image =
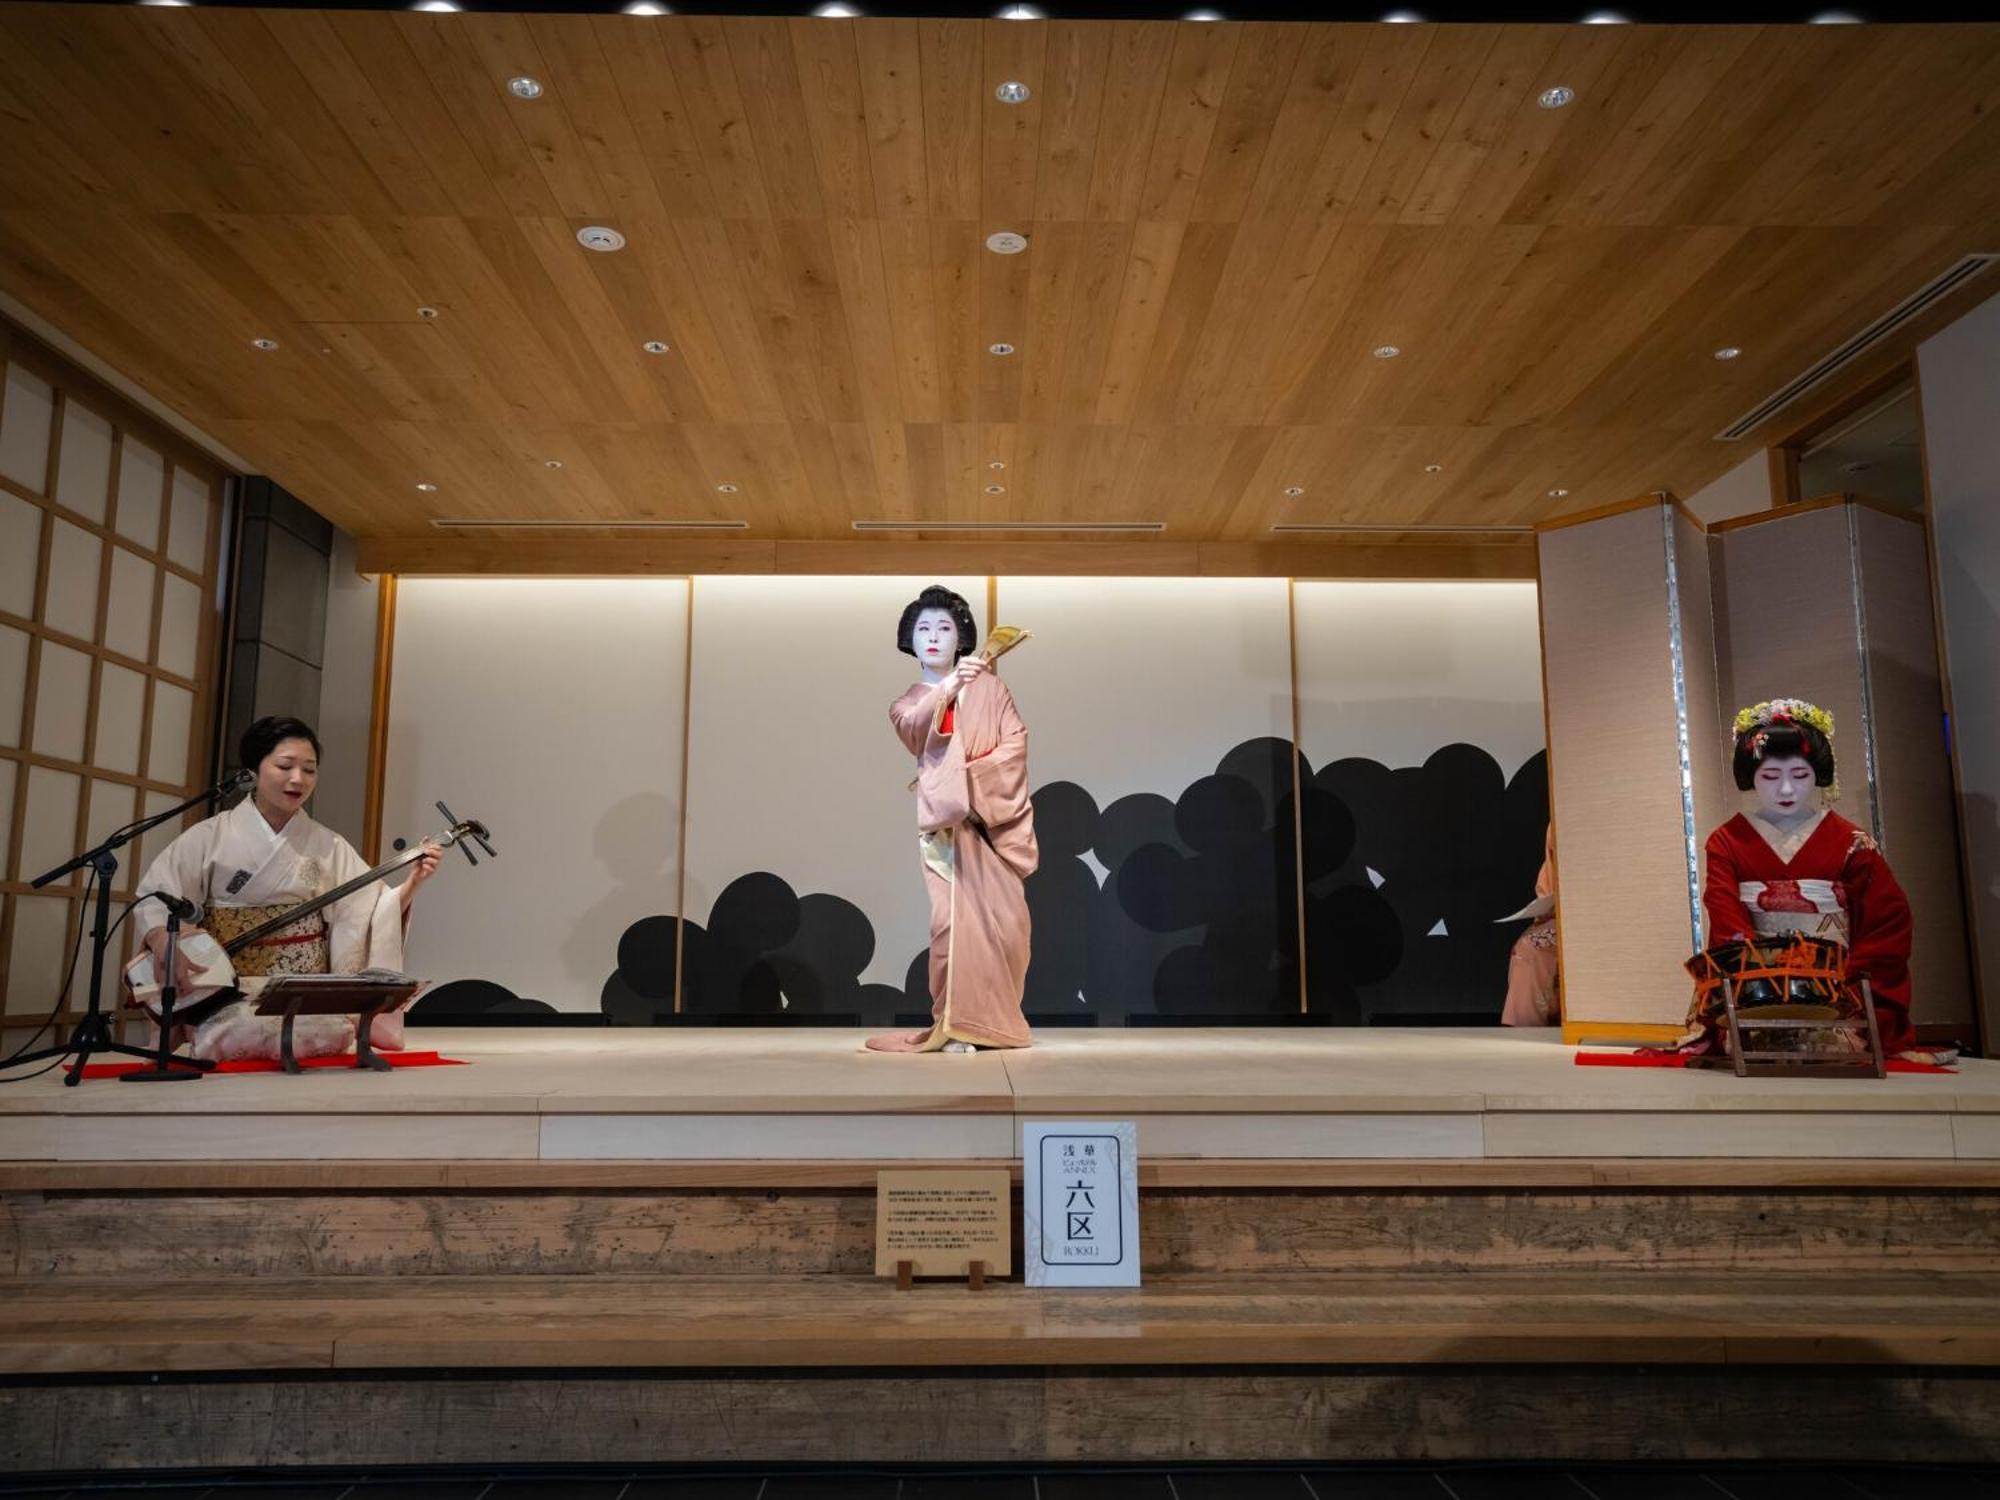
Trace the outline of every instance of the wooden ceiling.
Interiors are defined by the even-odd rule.
[[[1754,450],[1712,434],[1966,251],[2000,249],[2000,26],[1713,27],[924,21],[279,11],[0,4],[0,287],[358,536],[437,538],[430,517],[746,520],[762,540],[852,540],[852,520],[1165,521],[1172,542],[1258,543],[1276,522],[1515,524],[1663,487],[1687,495]],[[630,239],[612,256],[581,249],[575,230],[601,222]],[[1004,258],[983,247],[994,230],[1025,233],[1028,252]],[[1576,91],[1567,109],[1537,107],[1550,85]],[[533,102],[506,91],[524,73],[546,86]],[[1004,80],[1030,85],[1025,105],[994,99]]]

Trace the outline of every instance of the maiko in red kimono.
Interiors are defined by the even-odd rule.
[[[931,905],[929,977],[934,1020],[930,1029],[871,1038],[867,1046],[880,1051],[934,1051],[953,1040],[989,1047],[1026,1047],[1032,1041],[1021,1007],[1030,950],[1030,925],[1023,882],[1038,866],[1038,852],[1028,786],[1026,732],[1007,686],[990,671],[969,682],[944,712],[946,685],[915,684],[890,707],[891,720],[903,744],[918,758],[917,819],[921,862]]]
[[[1708,837],[1704,901],[1710,946],[1748,937],[1794,932],[1833,939],[1846,944],[1849,979],[1868,978],[1885,1052],[1895,1055],[1915,1044],[1910,1022],[1912,918],[1907,898],[1873,839],[1841,815],[1826,810],[1790,835],[1755,815],[1737,814]]]

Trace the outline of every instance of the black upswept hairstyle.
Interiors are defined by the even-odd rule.
[[[302,738],[311,744],[316,758],[323,752],[313,728],[295,717],[267,716],[255,721],[246,729],[239,743],[240,765],[255,772],[283,741]]]
[[[927,586],[904,610],[897,628],[897,650],[914,657],[913,632],[918,617],[925,609],[941,609],[949,612],[957,629],[958,642],[955,660],[964,658],[978,649],[977,627],[967,601],[959,594],[941,585]]]
[[[1766,759],[1795,757],[1805,760],[1814,772],[1815,784],[1822,787],[1833,785],[1835,775],[1835,763],[1832,746],[1825,736],[1804,723],[1791,722],[1768,726],[1755,726],[1736,739],[1732,764],[1734,779],[1739,790],[1749,791],[1753,786],[1759,764]]]

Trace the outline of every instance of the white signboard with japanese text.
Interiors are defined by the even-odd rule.
[[[1026,1122],[1023,1126],[1025,1271],[1029,1286],[1136,1286],[1140,1285],[1136,1135],[1134,1122],[1076,1121],[1072,1122]]]

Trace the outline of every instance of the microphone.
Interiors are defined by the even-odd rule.
[[[215,787],[212,796],[223,796],[254,783],[256,779],[256,773],[252,770],[246,768],[227,773]]]
[[[150,899],[158,900],[172,915],[183,921],[193,920],[198,912],[197,904],[190,900],[173,895],[163,891],[155,891],[139,897],[139,901]]]

